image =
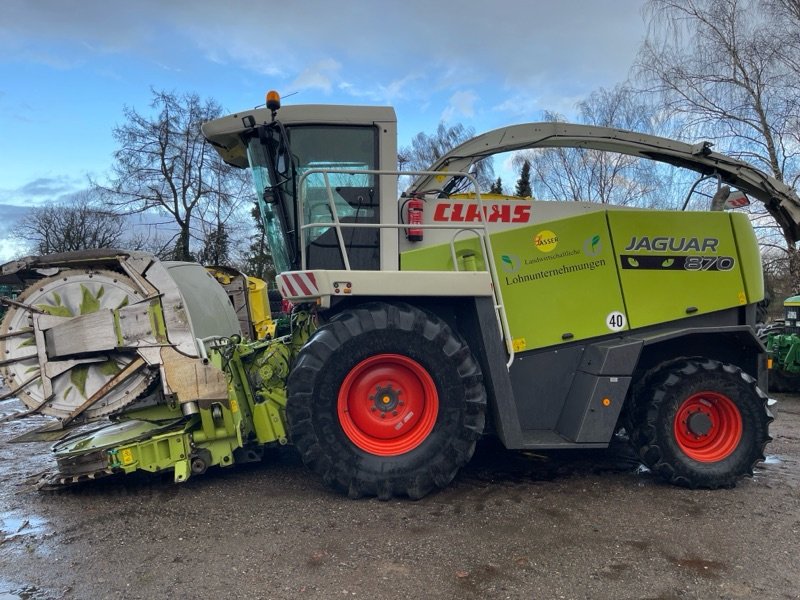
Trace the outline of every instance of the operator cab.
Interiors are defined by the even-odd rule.
[[[396,117],[393,108],[375,107],[308,105],[280,108],[279,101],[274,96],[265,108],[232,115],[203,124],[203,132],[227,163],[242,168],[250,168],[263,225],[278,273],[302,269],[345,269],[341,246],[345,248],[351,270],[397,270],[397,231],[369,226],[397,220],[397,176],[377,175],[375,171],[393,171],[396,167]],[[334,222],[337,218],[343,224],[340,241],[336,228],[317,224]]]

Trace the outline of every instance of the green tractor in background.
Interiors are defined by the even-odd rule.
[[[783,320],[779,319],[761,329],[758,335],[768,350],[769,384],[770,391],[781,392],[800,392],[800,318],[800,295],[794,295],[784,300],[784,307]]]

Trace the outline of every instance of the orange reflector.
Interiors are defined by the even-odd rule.
[[[604,407],[607,407],[611,405],[611,399],[606,397],[602,399],[602,403]]]
[[[772,358],[768,358],[768,369],[772,369],[773,367],[773,360]]]

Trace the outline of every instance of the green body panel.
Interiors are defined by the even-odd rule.
[[[599,211],[539,225],[504,231],[492,236],[492,247],[515,350],[519,351],[562,343],[566,341],[593,337],[610,333],[608,322],[609,315],[616,313],[624,314],[624,305],[614,264],[605,213]],[[627,328],[623,321],[619,330]]]
[[[109,459],[109,467],[128,473],[138,469],[150,472],[156,472],[170,468],[175,468],[175,482],[183,482],[188,478],[189,464],[189,455],[191,451],[191,438],[183,431],[175,431],[150,437],[140,442],[115,447],[107,451]]]
[[[787,298],[784,302],[784,306],[800,306],[800,296],[794,296]]]
[[[451,248],[449,244],[439,244],[403,252],[400,257],[400,270],[407,271],[417,270],[421,271],[438,270],[448,271],[459,270],[485,270],[484,254],[479,239],[473,236],[466,239],[462,239],[455,244],[456,260],[459,266],[454,270]],[[465,263],[465,259],[469,266]]]
[[[747,215],[743,213],[728,213],[730,218],[739,255],[743,280],[748,303],[754,303],[763,299],[765,294],[762,260],[758,241],[754,230]]]
[[[617,275],[605,212],[597,211],[555,221],[506,230],[491,235],[491,242],[515,351],[521,351],[610,333],[608,318],[612,313],[624,313],[624,305]],[[402,253],[400,270],[452,270],[450,245],[438,245]],[[484,269],[483,255],[475,238],[457,243],[458,257],[474,254],[477,269]],[[627,329],[625,324],[616,330]]]
[[[515,349],[519,351],[574,341],[670,321],[755,302],[763,298],[763,280],[757,241],[746,216],[721,212],[683,213],[664,211],[607,209],[498,232],[491,235],[491,243]],[[450,244],[439,244],[404,252],[401,256],[401,270],[453,270]],[[459,269],[466,270],[463,256],[474,255],[477,268],[484,269],[483,255],[475,238],[456,243]]]
[[[723,212],[705,213],[682,213],[655,211],[609,211],[609,221],[617,255],[617,263],[631,327],[636,328],[707,313],[748,303],[742,271],[742,267],[729,215]]]

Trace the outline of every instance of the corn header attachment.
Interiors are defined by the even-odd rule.
[[[183,481],[213,465],[227,465],[260,457],[264,443],[287,443],[283,412],[286,401],[284,383],[292,357],[314,326],[308,316],[295,314],[293,334],[281,338],[243,342],[275,330],[263,312],[267,301],[252,291],[266,292],[234,270],[206,269],[194,263],[162,262],[148,254],[105,250],[27,258],[2,266],[2,280],[25,288],[17,298],[2,300],[9,307],[0,327],[0,373],[10,389],[3,397],[17,396],[27,409],[10,417],[39,414],[55,417],[55,421],[20,441],[61,439],[54,448],[59,472],[48,478],[47,485],[72,483],[116,472],[175,470],[175,481]],[[112,424],[87,432],[85,425],[110,417]]]

